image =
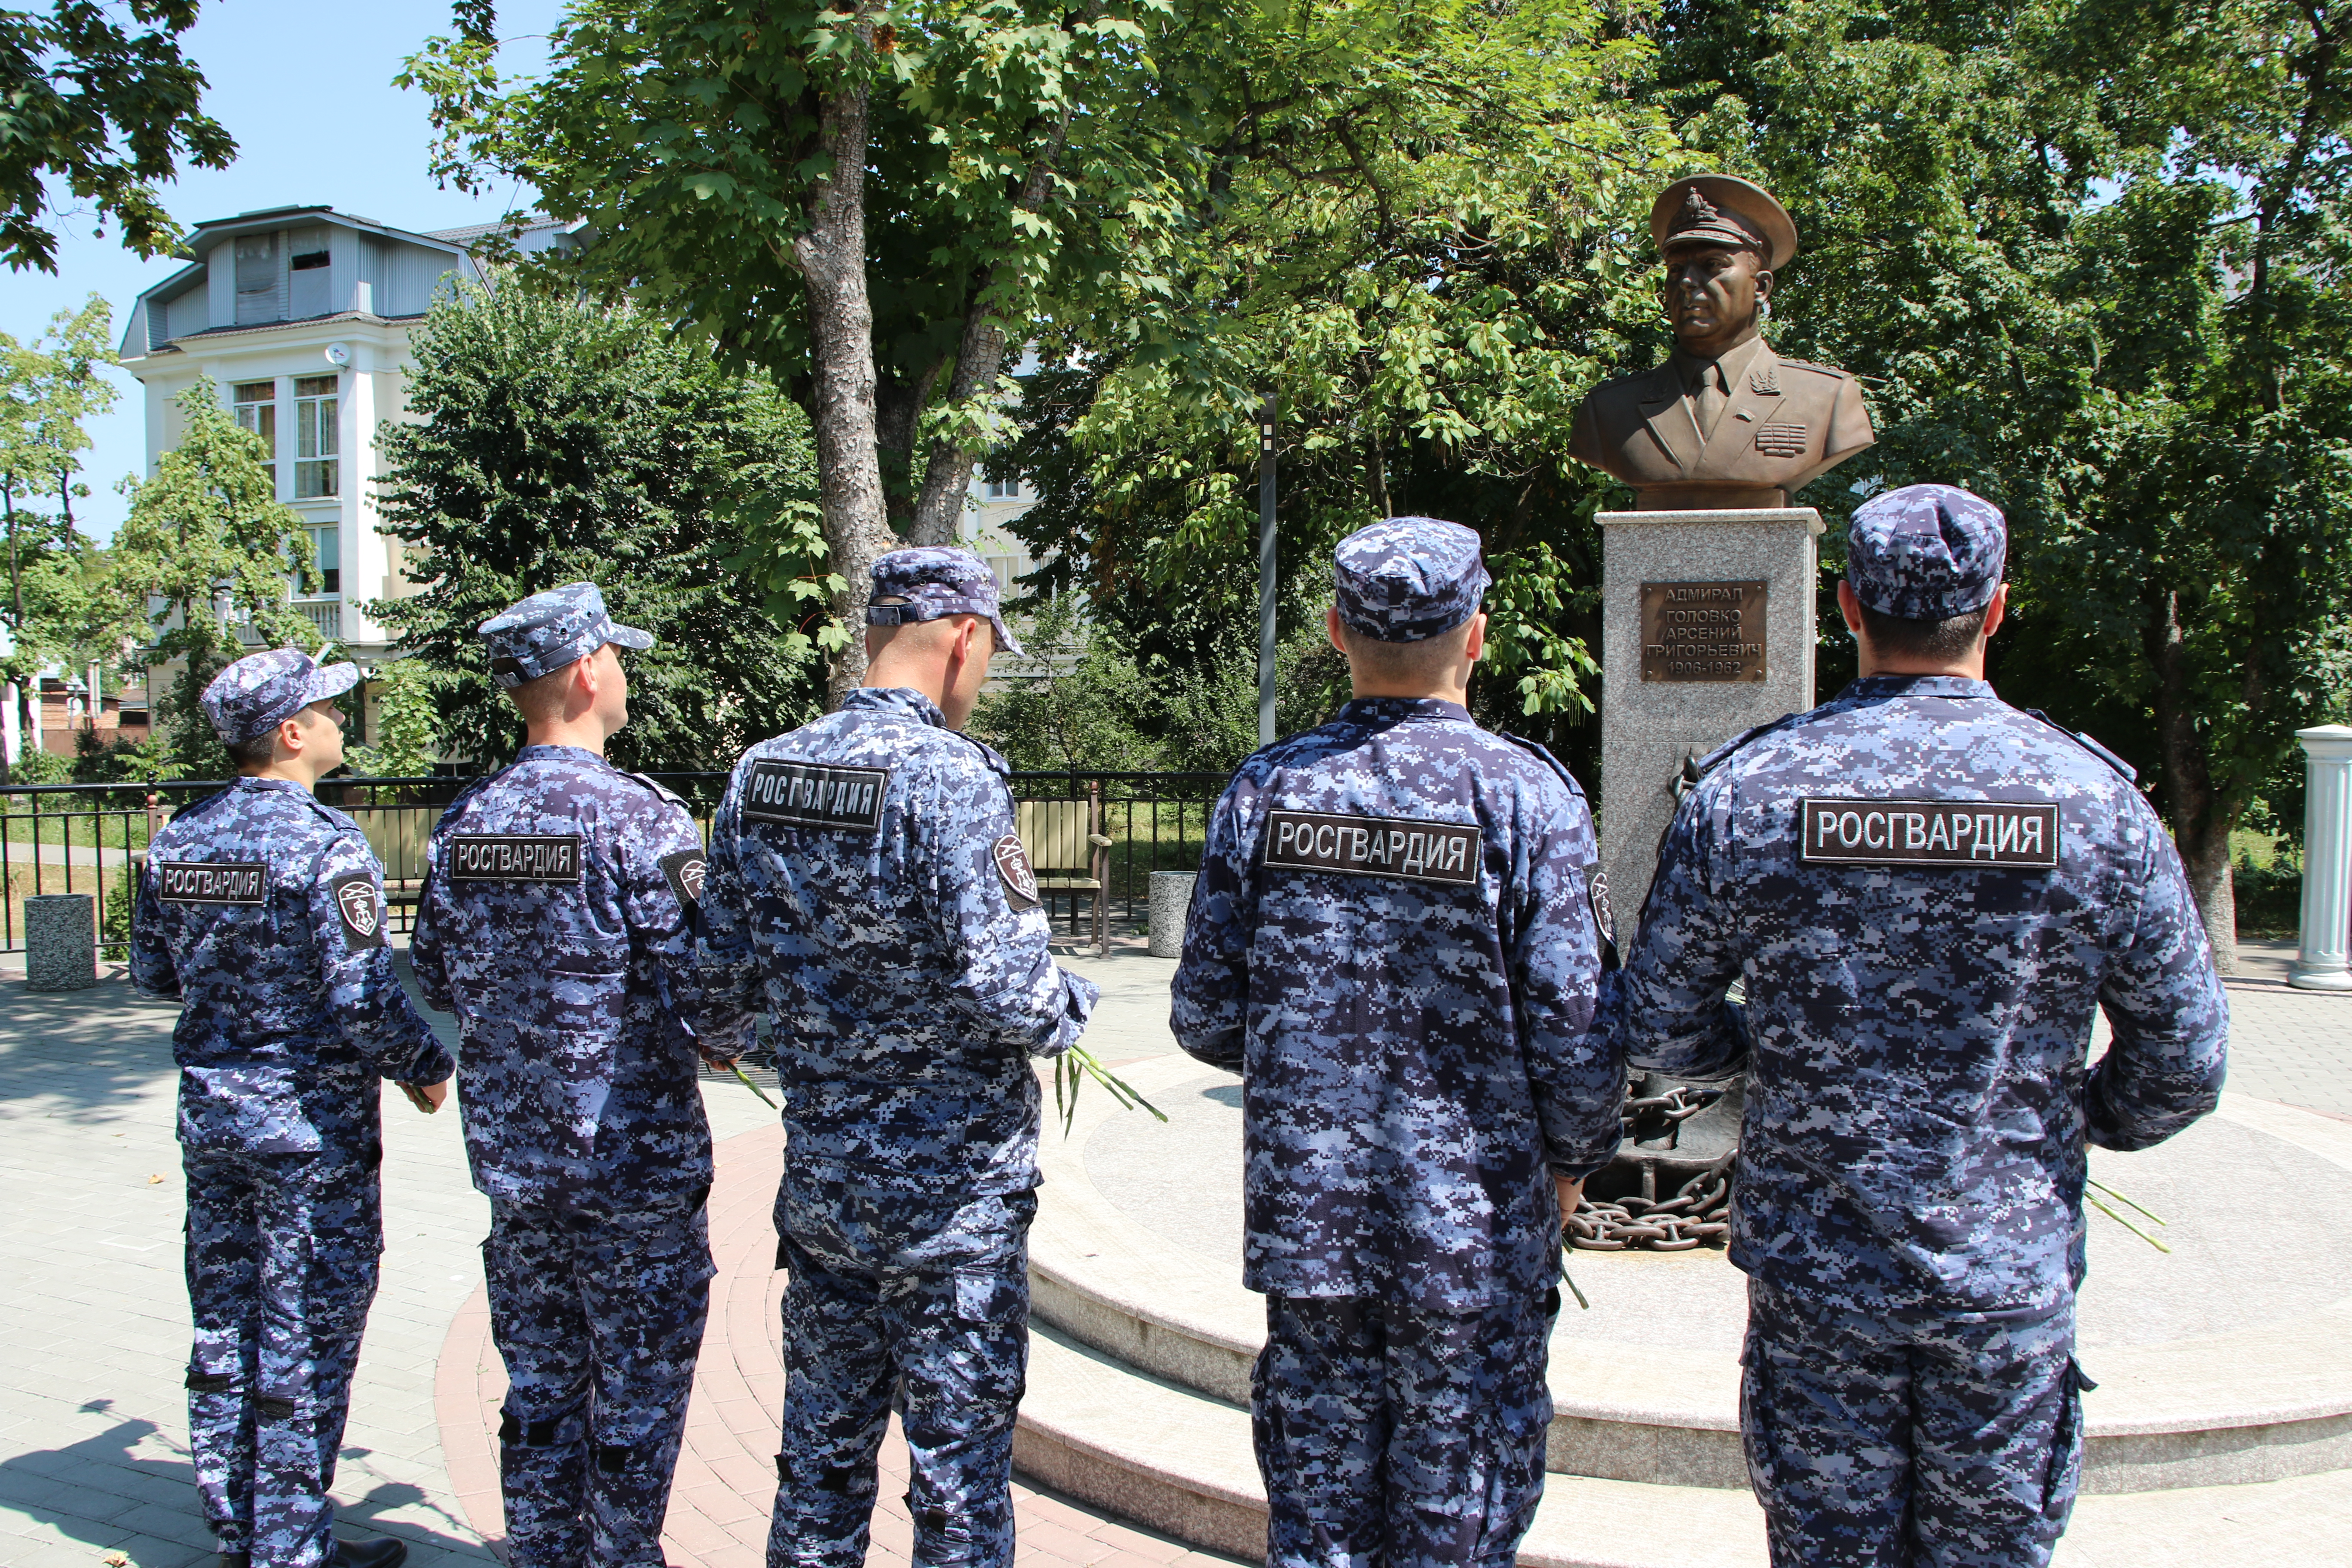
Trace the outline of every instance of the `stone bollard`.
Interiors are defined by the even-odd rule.
[[[1152,957],[1181,958],[1187,917],[1197,872],[1154,871],[1150,878],[1149,920],[1150,923],[1149,950]]]
[[[38,992],[61,992],[91,987],[97,983],[94,899],[86,893],[27,897],[23,903],[27,989]]]
[[[2289,985],[2307,990],[2352,991],[2352,954],[2347,954],[2347,927],[2352,927],[2352,727],[2333,724],[2296,731],[2307,755],[2306,822],[2298,955],[2289,973]]]

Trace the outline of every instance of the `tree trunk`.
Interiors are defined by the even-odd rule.
[[[877,455],[876,391],[863,201],[868,136],[869,88],[864,80],[843,79],[822,101],[818,142],[831,166],[809,199],[809,228],[793,241],[793,254],[809,289],[814,381],[814,428],[818,458],[821,517],[832,568],[845,582],[833,605],[850,639],[833,661],[826,699],[830,710],[862,682],[866,670],[863,627],[873,560],[894,546]],[[853,29],[857,40],[852,69],[861,68],[871,48],[875,25],[873,5],[861,3]]]
[[[2160,767],[2168,818],[2212,949],[2217,972],[2226,976],[2238,973],[2232,874],[2228,844],[2235,813],[2217,797],[2205,755],[2196,731],[2176,592],[2167,591],[2157,601],[2144,637],[2156,676],[2154,706],[2161,756]]]

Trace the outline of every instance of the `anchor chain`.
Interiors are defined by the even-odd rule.
[[[1587,1250],[1626,1250],[1682,1251],[1728,1239],[1730,1190],[1737,1152],[1733,1151],[1685,1182],[1672,1197],[1659,1200],[1632,1194],[1602,1202],[1585,1199],[1567,1220],[1564,1238],[1571,1247]],[[1628,1098],[1622,1111],[1624,1136],[1652,1139],[1697,1114],[1721,1098],[1722,1090],[1678,1085],[1657,1096]]]

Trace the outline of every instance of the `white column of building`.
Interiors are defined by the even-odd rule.
[[[374,442],[379,419],[375,372],[380,355],[376,345],[357,336],[350,341],[351,359],[343,382],[339,424],[342,484],[341,521],[341,567],[342,636],[346,642],[373,643],[384,640],[381,628],[363,613],[363,606],[384,594],[385,547],[376,530],[375,481],[380,458]]]
[[[5,701],[5,712],[0,714],[0,754],[12,768],[21,760],[22,753],[20,727],[21,692],[17,683],[8,682],[0,691],[0,701]]]
[[[2352,991],[2352,954],[2347,954],[2347,929],[2352,927],[2352,726],[2330,725],[2297,731],[2307,757],[2306,809],[2299,954],[2288,975],[2290,985],[2313,990]]]

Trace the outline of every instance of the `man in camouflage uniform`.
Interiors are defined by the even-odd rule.
[[[895,1406],[909,1445],[915,1563],[1000,1566],[1012,1562],[1011,1442],[1027,1360],[1026,1237],[1034,1212],[1041,1092],[1031,1058],[1058,1054],[1079,1037],[1098,990],[1053,963],[1047,918],[1015,828],[1004,759],[961,733],[995,650],[1020,651],[998,614],[995,579],[969,552],[933,548],[891,552],[873,564],[866,682],[835,713],[751,749],[737,766],[712,827],[704,963],[740,1005],[772,1009],[787,1103],[786,1169],[776,1204],[787,1385],[768,1562],[772,1568],[857,1568],[866,1558],[878,1446]]]
[[[2072,1510],[2084,1442],[2074,1311],[2084,1265],[2085,1140],[2119,1151],[2156,1144],[2213,1109],[2223,1079],[2227,1006],[2179,857],[2126,766],[2094,742],[2000,702],[1983,679],[1985,644],[2005,612],[2005,523],[1996,508],[1964,490],[1923,484],[1874,498],[1853,514],[1841,607],[1859,643],[1861,678],[1828,703],[1742,736],[1710,757],[1671,826],[1612,1018],[1633,1063],[1679,1076],[1722,1069],[1740,1054],[1724,995],[1743,979],[1750,1055],[1730,1258],[1751,1277],[1742,1408],[1750,1471],[1780,1568],[1933,1563],[1938,1568],[2011,1568],[2045,1563]],[[2095,1008],[2113,1025],[2112,1050],[2084,1071]]]
[[[1622,1066],[1588,1043],[1607,925],[1591,820],[1580,786],[1539,744],[1479,728],[1465,708],[1471,668],[1483,651],[1485,570],[1474,531],[1435,520],[1398,517],[1357,531],[1337,548],[1328,635],[1348,658],[1355,697],[1328,724],[1266,747],[1244,763],[1213,811],[1172,996],[1171,1030],[1193,1057],[1244,1076],[1246,1286],[1265,1294],[1268,1336],[1252,1381],[1255,1445],[1269,1499],[1270,1565],[1508,1564],[1541,1497],[1548,1423],[1547,1347],[1558,1304],[1559,1216],[1619,1143]]]
[[[291,647],[240,658],[209,683],[201,706],[242,772],[234,785],[179,812],[152,841],[140,879],[131,946],[131,978],[142,993],[182,1000],[173,1053],[181,1072],[177,1124],[187,1183],[186,1271],[195,1337],[189,1365],[191,1448],[200,1495],[226,1568],[394,1568],[406,1554],[400,1542],[337,1542],[331,1487],[366,1313],[376,1289],[381,1248],[379,1077],[399,1083],[422,1110],[442,1103],[452,1061],[401,988],[385,940],[381,867],[354,820],[313,798],[315,782],[342,762],[341,716],[331,701],[360,678],[350,663],[323,667]]]
[[[494,1333],[510,1380],[499,1435],[508,1542],[515,1568],[659,1568],[660,1536],[713,1274],[704,1208],[713,1166],[696,1058],[731,1062],[746,1043],[746,1016],[702,996],[691,956],[703,848],[686,805],[652,781],[607,763],[604,744],[626,721],[626,684],[614,649],[650,647],[649,634],[612,622],[596,586],[581,582],[530,597],[481,626],[493,680],[510,693],[526,721],[527,742],[511,765],[458,796],[434,830],[412,957],[427,999],[459,1016],[462,1118],[474,1184],[490,1198],[493,1223],[483,1250]]]

